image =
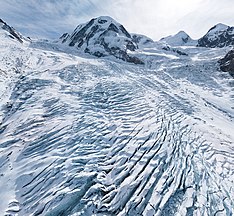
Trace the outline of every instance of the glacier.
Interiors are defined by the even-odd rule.
[[[27,42],[21,44],[1,33],[0,54],[0,195],[0,214],[9,216],[46,215],[68,215],[72,216],[83,215],[127,215],[131,216],[142,215],[146,216],[161,215],[233,215],[234,211],[234,123],[234,105],[233,101],[234,79],[227,73],[219,71],[217,61],[231,48],[206,48],[191,46],[179,48],[189,55],[182,55],[153,47],[142,48],[135,51],[135,55],[144,60],[146,65],[136,65],[113,58],[97,58],[74,50],[57,43],[38,41]]]

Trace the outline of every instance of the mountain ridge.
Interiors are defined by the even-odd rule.
[[[134,51],[138,48],[137,44],[133,41],[131,34],[120,24],[110,17],[106,16],[100,16],[102,17],[93,18],[88,22],[77,26],[71,35],[66,34],[62,36],[61,41],[69,46],[74,46],[82,50],[86,53],[88,53],[97,57],[104,57],[110,55],[114,56],[125,61],[137,64],[143,64],[143,62],[138,58],[129,54],[128,55],[128,51]]]
[[[12,27],[10,26],[4,21],[0,18],[0,25],[1,29],[2,29],[9,33],[8,36],[12,38],[13,39],[15,39],[21,43],[23,43],[25,39],[25,38]]]
[[[198,46],[201,47],[207,47],[214,48],[218,47],[220,48],[228,46],[233,46],[234,44],[234,27],[228,26],[224,24],[220,23],[218,23],[218,24],[214,26],[202,37],[198,40]]]

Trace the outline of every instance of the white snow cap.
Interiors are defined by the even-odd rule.
[[[177,34],[168,36],[168,37],[163,38],[159,41],[167,42],[166,43],[172,46],[179,46],[192,44],[191,45],[195,42],[191,38],[187,33],[183,31],[179,31]]]
[[[208,33],[213,33],[221,31],[223,31],[227,30],[229,26],[228,26],[224,24],[220,23],[216,25],[209,30]]]
[[[94,19],[94,23],[91,25],[98,25],[103,27],[104,28],[108,28],[108,26],[112,23],[116,25],[116,26],[120,26],[121,24],[116,21],[112,18],[108,16],[102,16],[92,19],[93,21]],[[78,25],[77,28],[76,27],[75,31],[78,31],[89,23],[91,20],[89,21],[88,22]]]
[[[213,39],[219,37],[217,36],[221,34],[226,31],[228,31],[226,30],[230,27],[224,24],[220,23],[216,25],[211,28],[206,35],[208,37],[212,40]]]

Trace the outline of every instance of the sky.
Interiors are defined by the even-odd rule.
[[[24,35],[32,37],[41,38],[56,39],[65,32],[72,33],[76,26],[80,24],[88,21],[92,18],[100,16],[110,16],[120,23],[124,25],[129,32],[143,34],[156,40],[169,35],[173,35],[182,30],[188,33],[193,39],[197,39],[203,36],[210,28],[218,23],[223,23],[230,26],[234,26],[234,18],[233,14],[234,8],[234,0],[8,0],[0,0],[0,18],[6,22]]]

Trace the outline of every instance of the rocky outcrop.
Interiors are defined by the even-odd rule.
[[[21,43],[23,43],[24,38],[23,37],[23,36],[16,31],[13,27],[11,27],[5,22],[1,19],[0,20],[0,28],[4,30],[8,33],[8,36],[11,37],[11,38],[16,40],[20,42]]]
[[[139,48],[142,48],[152,46],[154,43],[154,41],[150,38],[144,35],[138,34],[131,34],[132,39],[134,43],[136,43]]]
[[[200,39],[198,41],[198,46],[201,47],[207,47],[214,48],[218,47],[220,48],[225,47],[230,45],[234,45],[234,27],[232,27],[222,24],[217,24],[208,31],[206,35],[205,35]]]
[[[221,70],[225,72],[229,72],[232,77],[234,78],[234,49],[230,51],[225,55],[225,57],[219,60],[220,68]]]
[[[79,25],[74,31],[71,35],[67,34],[62,35],[60,39],[62,43],[68,44],[70,46],[76,47],[81,50],[85,52],[98,57],[113,56],[124,61],[133,63],[138,64],[143,64],[143,61],[131,54],[129,54],[139,48],[136,42],[124,27],[124,26],[118,23],[113,19],[109,17],[103,16],[96,18],[92,19],[87,23]]]
[[[188,56],[188,54],[178,49],[170,47],[171,46],[165,45],[167,46],[162,47],[163,50],[170,51],[175,53],[181,56]]]
[[[65,33],[58,39],[61,39],[59,40],[63,42],[61,43],[65,43],[68,38],[69,37],[71,36],[67,33]]]

